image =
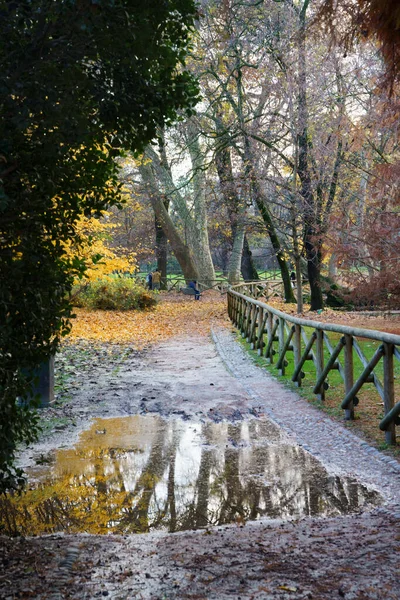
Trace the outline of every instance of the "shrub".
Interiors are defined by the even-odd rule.
[[[130,310],[134,309],[141,310],[146,308],[153,307],[156,303],[156,298],[154,294],[146,289],[140,284],[130,278],[106,277],[88,283],[83,286],[75,286],[72,293],[72,301],[74,306],[90,309],[113,310]]]

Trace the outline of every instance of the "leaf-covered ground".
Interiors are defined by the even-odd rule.
[[[227,323],[226,304],[226,296],[210,290],[205,292],[200,300],[196,301],[191,297],[176,293],[160,293],[158,305],[154,310],[142,311],[88,311],[81,309],[75,309],[76,317],[73,321],[73,328],[68,340],[72,342],[79,340],[90,340],[96,342],[104,342],[129,344],[136,348],[140,349],[150,344],[160,342],[173,336],[195,333],[199,335],[208,335],[212,324]]]

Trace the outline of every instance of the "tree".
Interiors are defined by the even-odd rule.
[[[183,65],[196,12],[193,0],[170,0],[160,3],[156,0],[79,0],[75,2],[44,0],[0,1],[0,64],[2,75],[0,87],[0,319],[1,326],[0,355],[0,489],[9,488],[22,473],[12,466],[17,442],[32,440],[36,433],[37,419],[28,406],[15,403],[16,396],[27,397],[33,377],[29,373],[55,351],[62,335],[68,332],[71,309],[68,299],[74,277],[85,270],[81,260],[64,256],[64,243],[76,236],[76,226],[81,216],[101,215],[103,208],[121,202],[115,159],[123,148],[139,152],[155,136],[157,128],[174,120],[178,110],[190,108],[197,99],[197,87]]]
[[[177,185],[168,153],[164,135],[160,135],[160,143],[158,152],[150,145],[146,148],[145,153],[146,160],[151,161],[150,172],[147,166],[141,170],[142,177],[146,178],[148,184],[151,171],[153,179],[152,187],[159,190],[158,196],[162,195],[178,217],[182,232],[180,235],[186,247],[187,259],[182,255],[179,261],[186,278],[184,264],[189,258],[194,265],[197,275],[196,279],[205,286],[212,285],[215,275],[209,246],[206,202],[205,155],[200,143],[200,134],[196,120],[192,118],[180,125],[179,131],[175,131],[173,145],[176,151],[180,151],[180,161],[184,163],[185,156],[189,165],[187,172],[181,172],[179,185]],[[164,228],[167,237],[171,240],[171,229],[166,227],[168,221],[164,218],[159,222]],[[178,259],[176,246],[173,251]],[[152,192],[153,202],[156,195]]]
[[[334,40],[338,43],[348,48],[357,40],[370,38],[378,41],[386,66],[386,82],[393,91],[393,85],[399,82],[400,74],[400,32],[399,28],[400,16],[400,6],[397,0],[358,0],[358,2],[350,2],[346,0],[324,0],[316,20],[319,26],[323,23],[328,26]]]

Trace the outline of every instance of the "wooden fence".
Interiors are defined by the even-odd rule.
[[[360,403],[357,394],[364,384],[370,383],[374,385],[383,402],[384,417],[379,424],[380,429],[385,432],[385,439],[388,444],[396,444],[396,425],[400,425],[400,402],[395,403],[395,385],[394,360],[400,361],[400,336],[387,333],[308,320],[289,315],[277,310],[257,298],[263,297],[268,298],[271,290],[264,283],[255,282],[233,286],[228,291],[228,311],[230,319],[255,350],[271,364],[275,362],[280,375],[284,375],[288,362],[288,353],[293,353],[294,370],[291,379],[299,388],[305,376],[303,369],[307,361],[312,365],[312,370],[315,374],[315,384],[312,392],[322,401],[329,386],[327,379],[332,370],[338,371],[344,383],[344,396],[341,403],[347,420],[354,419],[354,408]],[[360,345],[360,339],[379,343],[371,358],[367,358]],[[362,371],[355,381],[354,370],[354,360],[356,356],[361,363]],[[383,382],[376,373],[376,366],[383,360]],[[328,331],[331,336],[337,338],[335,347],[328,336]]]
[[[281,279],[277,279],[276,273],[272,273],[261,280],[257,282],[258,288],[265,293],[271,294],[282,295],[283,293],[283,284]],[[186,281],[183,275],[170,275],[167,277],[161,277],[162,288],[168,291],[179,291],[181,287],[186,287]],[[205,291],[210,289],[214,289],[225,294],[229,286],[226,277],[220,277],[204,284],[202,281],[198,281],[198,286],[201,291]],[[145,284],[145,279],[143,276],[139,278],[141,283]]]

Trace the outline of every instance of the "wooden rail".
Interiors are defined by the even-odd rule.
[[[288,365],[287,354],[293,352],[294,368],[291,380],[300,387],[305,374],[303,368],[307,361],[312,365],[315,376],[314,393],[322,402],[329,387],[327,377],[332,370],[338,371],[344,383],[344,396],[341,404],[347,420],[354,419],[354,410],[359,402],[357,394],[363,385],[370,383],[374,385],[383,402],[384,416],[379,425],[380,429],[385,432],[385,441],[389,444],[396,444],[396,425],[400,425],[400,402],[395,403],[395,390],[394,359],[400,362],[400,336],[377,331],[319,322],[300,318],[284,313],[259,300],[261,296],[268,298],[273,291],[269,282],[254,282],[247,284],[243,283],[229,288],[227,293],[229,318],[256,351],[271,364],[276,360],[276,367],[283,376]],[[367,359],[360,345],[359,339],[381,342],[371,359]],[[354,382],[354,360],[357,356],[364,370]],[[383,382],[380,381],[376,372],[376,366],[383,360]],[[328,333],[341,335],[334,348],[331,342]]]
[[[258,292],[259,296],[264,296],[266,292],[268,295],[273,294],[281,295],[283,292],[283,287],[282,280],[276,278],[276,275],[271,273],[263,279],[253,283],[254,289],[254,294]],[[182,275],[171,276],[161,278],[162,287],[168,291],[179,291],[180,287],[186,287],[186,282],[185,277]],[[201,281],[198,281],[198,285],[201,290],[204,291],[211,289],[215,289],[225,294],[229,286],[226,277],[219,277],[205,284]],[[145,286],[145,279],[142,275],[139,279]]]

